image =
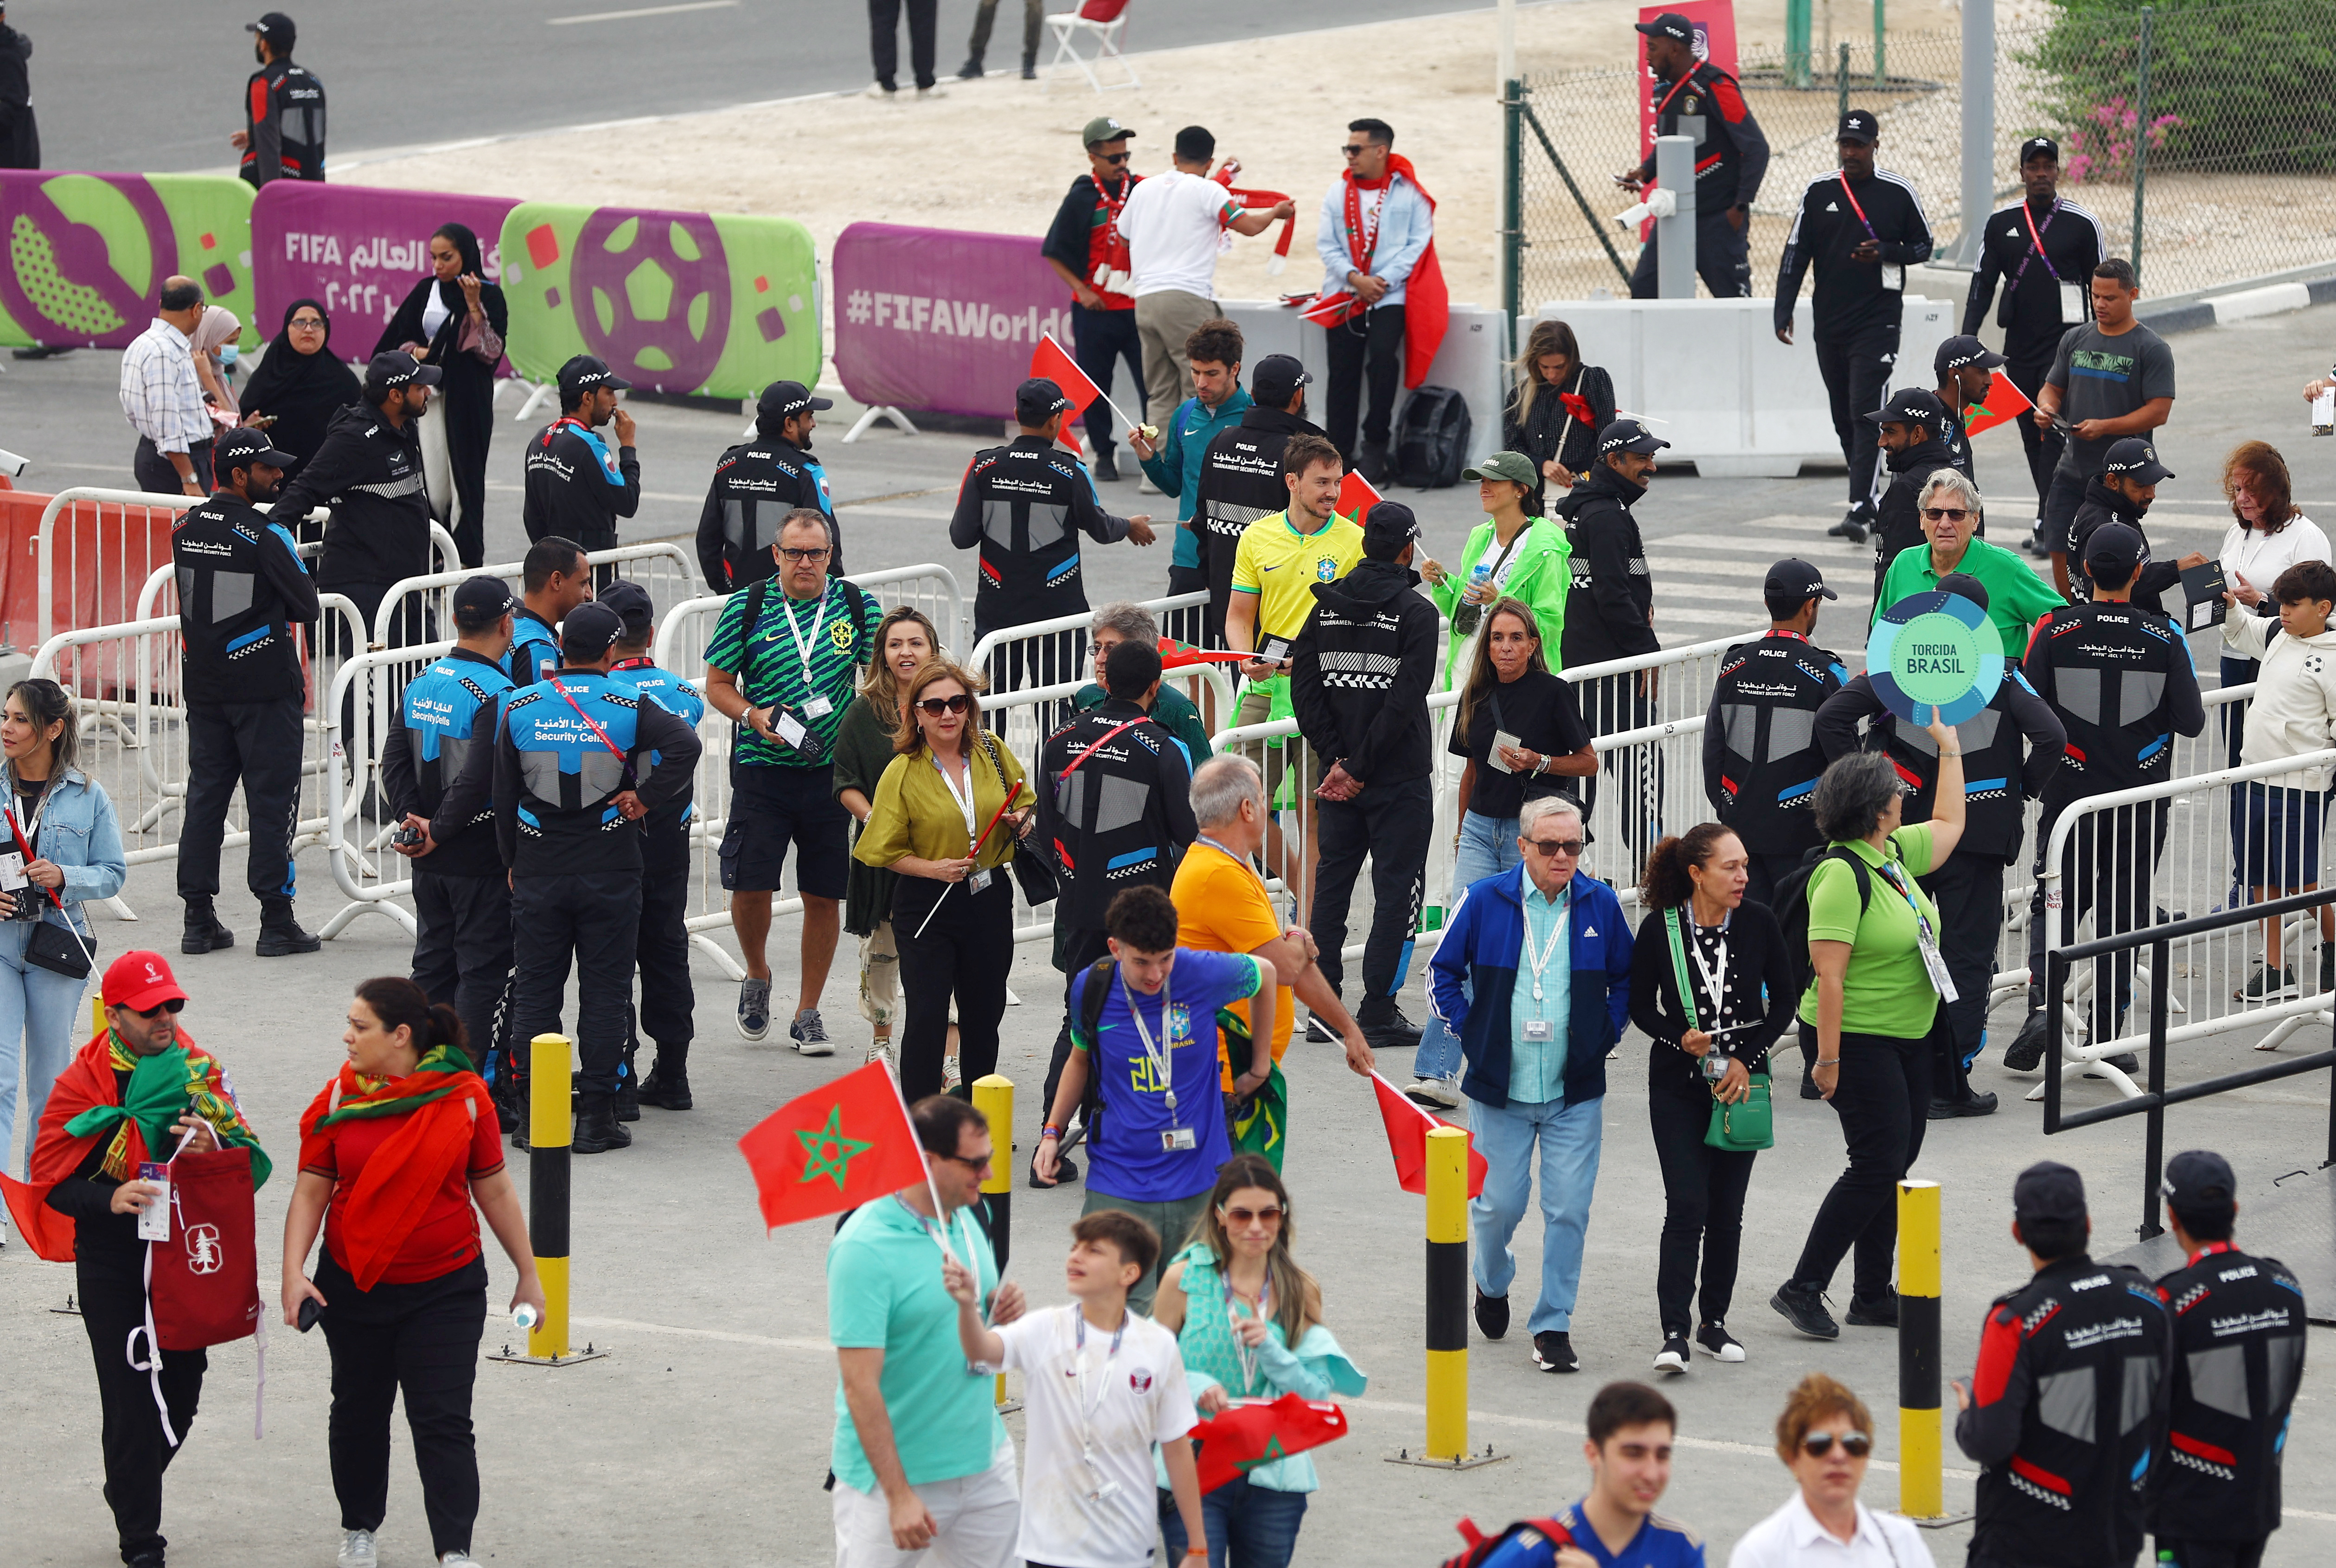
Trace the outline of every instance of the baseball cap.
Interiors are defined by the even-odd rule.
[[[443,374],[439,366],[420,364],[404,351],[390,350],[375,355],[368,364],[365,382],[365,390],[370,397],[411,384],[430,386],[439,385]]]
[[[2123,522],[2109,522],[2094,529],[2086,541],[2082,560],[2085,571],[2095,582],[2115,586],[2129,581],[2136,568],[2148,559],[2147,545],[2140,531]]]
[[[1840,119],[1836,140],[1847,140],[1870,144],[1878,141],[1879,129],[1877,118],[1871,112],[1853,109],[1844,113]]]
[[[1271,408],[1284,408],[1299,386],[1310,384],[1313,378],[1298,358],[1288,354],[1271,354],[1259,360],[1251,370],[1251,394],[1254,400]]]
[[[2235,1201],[2235,1175],[2229,1163],[2217,1153],[2203,1150],[2179,1152],[2167,1163],[2161,1183],[2161,1194],[2175,1209],[2194,1211],[2225,1207]]]
[[[2145,437],[2130,436],[2119,440],[2111,446],[2107,456],[2105,473],[2121,473],[2142,483],[2153,485],[2176,476],[2159,462],[2153,446]]]
[[[1784,599],[1789,598],[1803,603],[1815,597],[1838,600],[1838,593],[1825,585],[1819,570],[1809,562],[1796,558],[1776,561],[1769,570],[1764,584],[1764,597]]]
[[[214,446],[214,470],[217,476],[223,478],[234,468],[260,464],[284,469],[293,466],[299,461],[296,456],[273,448],[265,434],[258,430],[238,428],[228,432],[218,438]]]
[[[1990,597],[1984,583],[1971,574],[1957,571],[1939,579],[1937,584],[1938,590],[1956,595],[1969,600],[1983,610],[1989,608]]]
[[[1461,477],[1466,480],[1506,482],[1532,488],[1540,479],[1529,457],[1514,452],[1496,452],[1479,463],[1464,470]]]
[[[563,395],[588,389],[597,389],[604,386],[620,390],[630,389],[630,383],[615,375],[605,361],[592,355],[579,355],[569,358],[558,371],[558,385]]]
[[[2057,142],[2049,137],[2035,136],[2023,141],[2019,151],[2018,161],[2023,165],[2034,158],[2048,157],[2058,163],[2059,151]]]
[[[482,574],[468,578],[456,588],[453,602],[457,625],[477,628],[514,610],[521,602],[501,578]]]
[[[2003,355],[1990,349],[1976,336],[1961,335],[1945,339],[1934,355],[1934,373],[1942,378],[1949,371],[1967,365],[1993,369],[2008,363]]]
[[[653,600],[647,590],[637,581],[619,578],[597,593],[595,602],[618,615],[623,626],[622,638],[628,642],[637,642],[653,629],[655,616]]]
[[[2084,1221],[2088,1216],[2084,1188],[2080,1174],[2066,1164],[2046,1160],[2026,1168],[2016,1180],[2013,1196],[2014,1219],[2020,1221]]]
[[[1935,433],[1942,431],[1947,411],[1932,392],[1918,388],[1906,388],[1899,391],[1881,409],[1866,413],[1862,416],[1865,421],[1878,424],[1922,424]]]
[[[1091,146],[1098,143],[1134,137],[1138,133],[1111,115],[1101,115],[1088,121],[1082,132],[1082,144]]]
[[[1695,31],[1687,17],[1679,13],[1665,12],[1650,20],[1635,24],[1635,30],[1650,37],[1665,36],[1693,45]]]
[[[1413,511],[1403,503],[1383,500],[1372,504],[1364,531],[1364,549],[1366,555],[1375,559],[1388,559],[1400,552],[1405,544],[1419,537],[1420,531]]]
[[[560,645],[563,660],[572,665],[598,659],[623,632],[624,621],[619,612],[597,600],[588,600],[569,611],[560,627]]]
[[[763,390],[756,405],[757,417],[783,420],[805,411],[827,411],[834,406],[832,400],[813,395],[806,386],[798,382],[783,380],[772,383]]]
[[[1645,454],[1650,454],[1671,444],[1654,436],[1640,420],[1625,417],[1611,422],[1599,433],[1598,453],[1601,456],[1618,451],[1627,451]]]
[[[1016,391],[1016,416],[1018,423],[1027,428],[1042,424],[1056,412],[1071,406],[1071,401],[1054,380],[1045,377],[1031,377],[1021,383]]]
[[[166,959],[153,950],[135,950],[124,953],[105,970],[101,995],[106,1007],[122,1006],[141,1013],[169,1000],[187,1001],[187,993],[179,986]]]
[[[297,32],[296,24],[289,17],[279,12],[270,12],[261,15],[256,22],[246,24],[245,30],[283,49],[288,49],[294,43]]]

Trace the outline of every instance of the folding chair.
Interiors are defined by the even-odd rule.
[[[1141,86],[1135,71],[1121,48],[1128,0],[1084,0],[1076,11],[1046,15],[1044,22],[1055,37],[1056,49],[1042,78],[1042,93],[1046,91],[1058,67],[1066,60],[1076,66],[1097,93],[1107,90],[1095,68],[1107,60],[1116,61],[1126,80],[1107,84],[1112,88]],[[1074,39],[1083,34],[1094,36],[1097,45],[1095,54],[1084,57],[1074,46]]]

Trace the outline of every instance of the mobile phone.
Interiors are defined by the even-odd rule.
[[[297,1328],[299,1332],[305,1333],[312,1329],[320,1318],[323,1306],[313,1297],[303,1299],[297,1311]]]

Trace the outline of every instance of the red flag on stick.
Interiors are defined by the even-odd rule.
[[[1269,1402],[1237,1401],[1218,1416],[1195,1427],[1190,1435],[1200,1446],[1197,1456],[1199,1488],[1204,1494],[1246,1475],[1259,1466],[1346,1437],[1348,1427],[1342,1410],[1334,1403],[1308,1400],[1293,1392]]]
[[[1966,410],[1965,435],[1971,436],[2022,416],[2035,405],[2000,368],[1993,372],[1986,397],[1974,412]]]
[[[927,1179],[922,1154],[900,1091],[881,1061],[876,1061],[782,1105],[742,1137],[738,1144],[754,1177],[761,1211],[768,1228],[851,1209]]]
[[[1338,513],[1360,525],[1366,523],[1368,508],[1384,498],[1381,492],[1357,471],[1349,470],[1343,479],[1336,510]]]
[[[1457,1125],[1424,1110],[1396,1089],[1387,1080],[1374,1071],[1371,1076],[1396,1165],[1400,1189],[1424,1196],[1426,1190],[1426,1135],[1435,1127]],[[1488,1161],[1476,1150],[1470,1134],[1467,1156],[1467,1194],[1472,1200],[1481,1194],[1489,1169]]]
[[[1028,373],[1031,376],[1053,380],[1073,404],[1067,419],[1061,438],[1077,450],[1079,442],[1076,431],[1079,418],[1089,405],[1104,395],[1100,388],[1081,370],[1073,355],[1046,333],[1034,352]]]

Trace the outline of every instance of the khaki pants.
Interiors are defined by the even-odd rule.
[[[881,921],[872,933],[860,940],[859,1009],[863,1019],[879,1027],[888,1027],[897,1019],[899,991],[899,964],[891,921]]]
[[[1221,314],[1215,301],[1178,290],[1164,290],[1136,297],[1134,314],[1144,373],[1147,411],[1143,417],[1165,424],[1182,402],[1193,394],[1193,379],[1184,346],[1192,330]]]

